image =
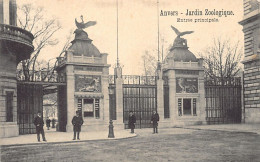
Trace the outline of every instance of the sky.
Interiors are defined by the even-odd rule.
[[[189,50],[197,56],[212,44],[213,38],[227,38],[233,41],[240,41],[243,47],[243,37],[242,26],[237,23],[243,19],[243,0],[159,0],[159,31],[160,51],[164,39],[164,56],[168,54],[167,48],[172,45],[176,36],[175,32],[171,29],[171,25],[182,31],[194,31],[194,33],[183,36],[188,42]],[[46,47],[42,52],[39,58],[48,60],[58,56],[70,32],[76,30],[75,21],[75,17],[79,21],[82,14],[85,22],[90,21],[97,21],[96,25],[85,29],[93,43],[97,47],[101,53],[108,53],[108,63],[111,64],[110,74],[113,74],[113,68],[116,62],[117,48],[117,31],[116,0],[26,0],[17,0],[17,6],[28,3],[32,3],[36,6],[39,6],[44,8],[48,16],[57,18],[63,28],[53,35],[60,41],[55,47]],[[123,67],[123,75],[138,75],[142,74],[142,65],[141,56],[147,51],[152,55],[157,57],[158,41],[157,0],[118,0],[118,42],[119,60]],[[205,9],[219,11],[232,11],[233,15],[219,17],[218,15],[205,15]],[[187,10],[192,11],[197,10],[202,11],[202,15],[195,15],[185,16]],[[195,23],[194,20],[199,18],[204,19],[218,19],[218,22],[199,22]],[[178,12],[178,15],[172,15],[164,16],[160,15],[161,11],[170,11],[174,13]],[[188,19],[192,19],[194,22],[177,22],[177,18]]]

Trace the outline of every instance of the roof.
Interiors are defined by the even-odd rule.
[[[75,55],[82,55],[90,57],[94,56],[95,57],[101,57],[100,51],[97,49],[95,45],[94,45],[90,42],[88,41],[78,40],[74,42],[73,43],[69,48],[73,53]]]
[[[166,57],[166,60],[170,60],[173,59],[175,61],[191,62],[189,61],[193,62],[197,62],[197,58],[196,57],[193,53],[189,51],[187,47],[174,47],[176,48],[172,48]]]
[[[92,40],[88,38],[88,34],[84,31],[79,29],[76,29],[74,33],[75,33],[75,39],[71,42],[72,44],[69,48],[73,53],[75,55],[83,55],[89,57],[93,57],[91,56],[97,57],[101,57],[101,53],[100,52],[95,45],[92,44]]]

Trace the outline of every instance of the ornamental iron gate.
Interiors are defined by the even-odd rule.
[[[37,116],[38,111],[43,112],[43,97],[44,95],[57,92],[58,102],[58,121],[59,125],[58,130],[62,131],[66,131],[66,126],[67,122],[66,115],[67,117],[66,102],[67,102],[66,95],[66,82],[64,73],[59,73],[59,74],[55,71],[28,71],[28,74],[30,74],[30,77],[25,77],[24,73],[18,70],[17,75],[17,121],[19,128],[19,135],[26,134],[33,134],[37,132],[33,123],[34,118]]]
[[[38,115],[37,114],[38,111],[42,111],[43,105],[43,87],[42,85],[28,84],[23,84],[19,83],[17,87],[17,112],[18,116],[17,120],[19,128],[19,134],[32,134],[37,132],[33,123],[34,117]]]
[[[151,122],[151,118],[153,110],[157,110],[157,92],[156,81],[156,77],[152,76],[123,76],[123,118],[125,126],[125,128],[128,128],[129,112],[132,111],[136,117],[136,128],[150,128],[152,127]]]
[[[224,79],[218,78],[214,80],[207,80],[207,77],[205,80],[205,88],[206,110],[206,120],[207,124],[218,124],[237,123],[241,123],[241,107],[242,109],[241,102],[241,83],[240,78],[232,78]]]

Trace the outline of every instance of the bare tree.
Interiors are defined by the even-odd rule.
[[[52,77],[55,71],[55,67],[57,66],[58,62],[57,58],[53,58],[48,61],[48,62],[42,70],[46,71],[46,74],[44,78],[41,79],[45,80],[47,76],[48,78],[49,76],[48,81],[52,78]],[[68,36],[66,41],[58,56],[58,58],[64,55],[67,49],[69,48],[73,33],[72,35],[72,33],[71,31],[69,36]],[[54,63],[50,61],[55,59],[55,62]]]
[[[32,33],[34,37],[33,46],[34,44],[34,50],[31,55],[30,59],[22,61],[21,64],[22,69],[25,77],[25,80],[30,80],[30,77],[34,78],[35,72],[34,74],[36,63],[37,63],[37,59],[43,48],[50,46],[56,45],[58,43],[58,39],[54,39],[54,35],[61,27],[58,22],[55,18],[46,18],[45,15],[46,15],[43,9],[39,7],[35,7],[30,4],[26,4],[18,8],[18,11],[19,15],[18,20],[18,26]],[[30,70],[32,71],[30,74]]]
[[[156,67],[157,63],[156,65],[157,62],[156,57],[152,55],[147,51],[144,52],[146,53],[141,56],[142,58],[143,71],[143,75],[148,76],[154,76],[156,71],[157,65]]]
[[[213,44],[206,49],[204,53],[199,55],[204,59],[204,62],[206,70],[206,74],[209,78],[215,80],[213,79],[221,78],[223,84],[224,79],[227,78],[225,79],[231,78],[237,76],[241,69],[240,60],[241,60],[242,52],[242,48],[239,43],[238,41],[234,44],[231,43],[230,40],[223,40],[220,38],[216,38],[218,39],[214,39]]]

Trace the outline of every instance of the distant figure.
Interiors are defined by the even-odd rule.
[[[80,112],[78,111],[76,111],[76,116],[74,116],[72,120],[74,135],[73,140],[75,140],[76,138],[76,133],[77,135],[77,139],[79,140],[80,140],[79,135],[81,130],[81,126],[83,123],[84,122],[81,116],[80,117]]]
[[[154,110],[151,118],[151,122],[153,125],[153,134],[156,133],[158,133],[158,128],[159,114]]]
[[[128,126],[131,130],[131,133],[134,133],[135,126],[136,120],[136,118],[132,111],[130,111],[129,117]]]
[[[49,131],[51,120],[48,118],[50,117],[47,117],[46,122],[46,126]]]
[[[56,122],[54,118],[52,120],[52,128],[55,128],[55,122]]]
[[[34,125],[36,126],[36,130],[38,142],[40,142],[40,134],[41,132],[42,136],[43,141],[46,141],[47,142],[45,138],[44,129],[43,130],[44,122],[41,116],[41,112],[38,112],[37,116],[34,118]]]

